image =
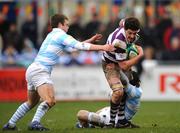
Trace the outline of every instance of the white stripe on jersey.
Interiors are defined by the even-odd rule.
[[[60,50],[58,46],[54,45],[48,45],[47,49],[49,49],[49,53],[50,52],[54,53],[53,52],[58,55],[59,55],[64,52],[63,51],[62,49]]]
[[[35,62],[37,62],[44,66],[46,68],[47,68],[49,73],[51,73],[52,67],[56,64],[57,64],[59,60],[58,61],[59,56],[65,48],[66,47],[70,47],[74,48],[79,49],[80,45],[83,45],[80,42],[75,39],[71,36],[67,34],[62,30],[58,28],[53,28],[53,30],[48,34],[46,38],[43,42],[36,58],[35,57]],[[82,46],[81,46],[81,48],[87,50]]]
[[[64,39],[63,43],[66,45],[68,45],[73,43],[76,44],[73,42],[77,41],[71,36],[66,36],[68,37]],[[74,46],[73,47],[74,49]]]
[[[59,38],[59,37],[64,35],[64,32],[58,32],[58,29],[54,28],[53,31],[48,34],[49,35],[51,35],[51,39],[55,41],[60,39]],[[54,29],[55,29],[55,30],[54,31]]]
[[[118,39],[125,43],[125,45],[121,47],[123,48],[121,49],[126,49],[127,45],[126,47],[127,41],[126,35],[125,33],[125,29],[123,28],[118,28],[110,34],[107,40],[107,44],[112,44],[115,39]],[[103,60],[105,60],[104,56],[105,57],[110,60],[114,62],[119,62],[117,61],[125,60],[127,55],[128,54],[123,53],[109,52],[104,51],[102,57]],[[135,39],[133,43],[134,43],[138,40],[139,36],[138,34],[137,34]],[[112,53],[110,54],[107,53]]]
[[[54,64],[54,61],[47,57],[39,55],[37,59],[36,58],[36,62],[41,62],[43,65],[44,63],[43,62],[45,62],[49,64]]]
[[[103,52],[102,58],[105,62],[104,56],[105,57],[114,62],[119,62],[117,60],[110,56],[105,52]],[[114,54],[113,52],[112,54]]]
[[[123,38],[125,38],[125,33],[124,28],[120,28],[122,29],[118,28],[110,34],[107,40],[107,44],[111,44],[113,41],[114,40],[121,34],[123,35]],[[122,53],[108,52],[104,51],[102,56],[105,56],[101,58],[104,60],[105,60],[104,57],[105,57],[114,62],[119,62],[117,60],[115,57],[115,54],[120,54]],[[107,54],[107,53],[111,53],[114,57],[112,57],[112,56]],[[120,59],[118,59],[119,60],[124,60],[124,58]],[[126,43],[123,39],[122,41]]]
[[[111,44],[112,36],[115,31],[114,32],[110,34],[107,40],[107,44]]]

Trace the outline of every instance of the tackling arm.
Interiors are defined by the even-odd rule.
[[[102,38],[102,35],[100,34],[95,34],[95,35],[88,39],[82,42],[88,43],[92,43],[98,41]]]

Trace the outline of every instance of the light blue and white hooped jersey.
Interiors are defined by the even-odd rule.
[[[78,41],[71,36],[67,34],[62,30],[58,28],[53,28],[53,29],[47,36],[43,42],[37,56],[34,61],[35,63],[39,63],[45,67],[45,69],[47,69],[50,74],[53,66],[58,63],[59,57],[62,53],[65,48],[68,47],[72,47],[72,48],[88,50],[90,46],[86,44],[86,46],[84,46],[84,43]]]

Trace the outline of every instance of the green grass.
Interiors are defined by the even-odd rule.
[[[99,129],[101,128],[95,129],[76,129],[74,126],[76,122],[76,113],[81,109],[87,109],[93,111],[95,111],[100,108],[109,105],[109,103],[107,102],[58,102],[46,115],[42,120],[43,124],[51,129],[52,130],[48,132],[57,133],[120,133],[174,133],[180,133],[180,102],[143,102],[141,103],[141,107],[139,111],[135,117],[134,116],[133,122],[141,126],[141,128],[139,129]],[[6,123],[20,104],[21,103],[0,103],[0,128]],[[34,113],[35,113],[35,109],[34,109],[28,113],[22,120],[17,123],[17,125],[20,131],[17,132],[28,132],[27,127],[28,124],[31,120]],[[1,129],[0,132],[2,132]]]

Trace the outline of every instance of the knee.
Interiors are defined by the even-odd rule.
[[[118,97],[116,98],[121,97],[122,97],[124,93],[123,89],[119,89],[115,91],[113,91],[113,97]]]
[[[54,106],[56,104],[56,100],[53,98],[48,98],[50,99],[46,100],[46,102],[49,106],[50,107]]]
[[[123,85],[119,83],[114,83],[111,87],[112,91],[113,89],[113,94],[119,96],[123,96],[123,91],[124,93],[123,89]]]
[[[114,90],[112,96],[112,100],[116,103],[120,101],[122,98],[124,93],[123,89],[119,89],[115,91]]]

